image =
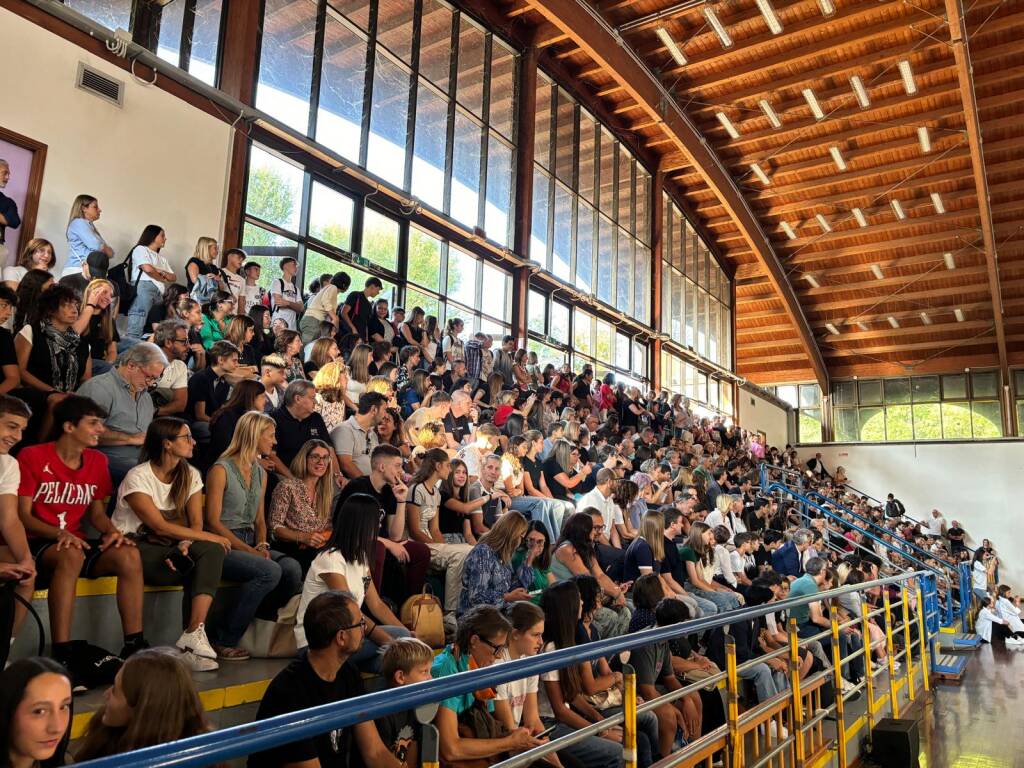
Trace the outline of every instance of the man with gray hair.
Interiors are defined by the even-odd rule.
[[[16,202],[0,192],[0,264],[7,264],[8,250],[6,244],[6,227],[14,229],[20,227],[21,221]],[[0,158],[0,190],[5,188],[10,178],[10,169],[8,161]]]
[[[791,540],[772,553],[772,565],[776,572],[792,581],[802,574],[804,570],[801,564],[803,552],[809,547],[813,540],[813,535],[810,530],[802,528],[796,530],[793,534]]]
[[[113,488],[117,489],[127,472],[139,462],[139,453],[149,426],[156,414],[156,408],[148,389],[160,379],[168,363],[167,357],[159,347],[150,342],[140,342],[122,353],[114,369],[85,381],[78,389],[78,394],[90,398],[109,414],[105,421],[106,431],[100,436],[98,449],[107,455]]]
[[[153,342],[163,351],[169,362],[155,388],[151,394],[158,403],[157,415],[162,416],[178,415],[184,412],[187,404],[187,392],[189,372],[186,364],[190,351],[188,335],[188,325],[180,319],[168,319],[158,324],[153,336]]]
[[[285,391],[282,405],[271,411],[270,415],[276,423],[276,448],[272,458],[276,472],[284,477],[291,477],[289,466],[291,462],[308,440],[321,440],[331,445],[329,432],[323,419],[315,409],[315,402],[316,389],[312,382],[304,379],[296,379],[289,384]],[[335,473],[339,472],[333,447],[330,452]]]

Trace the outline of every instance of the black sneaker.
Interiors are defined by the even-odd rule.
[[[132,655],[137,652],[151,647],[149,643],[143,637],[138,640],[124,645],[119,653],[119,657],[123,660],[127,660]]]
[[[89,688],[86,682],[88,672],[82,659],[81,649],[84,645],[84,641],[71,641],[70,646],[67,650],[55,656],[55,660],[59,662],[67,671],[72,687],[72,693],[76,695],[87,692]]]
[[[56,659],[68,670],[71,680],[73,693],[83,693],[91,689],[111,685],[118,671],[123,664],[123,660],[102,648],[90,644],[85,641],[72,641],[70,647],[63,658]]]

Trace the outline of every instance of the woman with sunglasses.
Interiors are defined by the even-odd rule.
[[[325,547],[314,559],[306,575],[298,610],[295,631],[298,648],[307,647],[303,621],[307,607],[314,598],[329,590],[349,592],[361,608],[364,625],[364,639],[360,648],[350,660],[365,671],[380,672],[380,648],[388,644],[393,638],[411,636],[409,632],[381,599],[372,581],[371,572],[381,519],[384,514],[378,499],[368,494],[357,493],[348,497],[337,510],[335,518],[339,521]]]

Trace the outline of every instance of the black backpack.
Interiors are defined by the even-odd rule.
[[[132,259],[130,254],[124,261],[108,270],[107,278],[116,288],[115,294],[119,296],[119,303],[118,308],[119,314],[127,315],[136,297],[138,283],[142,273],[141,269],[134,283],[129,281],[132,264]]]

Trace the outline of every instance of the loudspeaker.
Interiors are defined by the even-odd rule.
[[[918,759],[920,750],[918,724],[916,720],[884,718],[875,725],[871,738],[872,744],[871,759],[883,768],[916,768],[919,764]]]

